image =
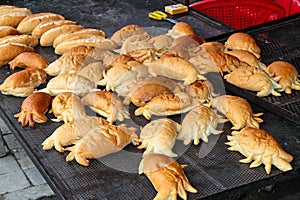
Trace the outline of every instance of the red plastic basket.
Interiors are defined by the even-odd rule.
[[[216,19],[238,30],[244,28],[259,24],[270,21],[285,17],[286,15],[285,9],[271,0],[259,0],[261,1],[253,0],[204,0],[206,1],[201,1],[190,5],[190,7]]]

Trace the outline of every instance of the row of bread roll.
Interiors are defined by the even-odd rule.
[[[9,26],[14,27],[16,28],[23,19],[29,15],[31,15],[32,14],[30,10],[31,9],[24,8],[20,8],[15,6],[7,5],[0,5],[0,26]]]

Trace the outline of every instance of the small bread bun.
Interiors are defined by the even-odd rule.
[[[0,26],[8,26],[17,27],[20,22],[27,16],[32,14],[30,10],[26,8],[20,8],[13,6],[5,5],[1,5],[0,8]]]
[[[6,43],[8,44],[4,44],[0,45],[0,66],[6,65],[7,64],[12,60],[18,55],[23,52],[33,52],[35,51],[34,48],[22,44],[14,43]]]
[[[192,27],[188,24],[184,22],[179,22],[177,23],[173,26],[171,30],[168,31],[168,34],[174,38],[177,38],[184,35],[196,35],[195,31],[194,31],[193,27]]]
[[[0,26],[0,38],[10,35],[19,35],[19,34],[18,30],[11,26]]]
[[[128,25],[122,28],[117,31],[112,35],[111,40],[118,44],[117,45],[121,46],[122,44],[125,40],[127,38],[134,35],[147,35],[148,33],[141,27],[137,25],[133,24],[134,25]]]
[[[64,20],[65,18],[61,15],[55,13],[51,13],[45,12],[46,13],[41,13],[33,14],[29,15],[22,20],[17,27],[17,29],[20,33],[25,34],[31,34],[31,33],[36,26],[40,23],[44,21],[57,20]]]
[[[36,53],[32,52],[23,52],[18,55],[11,61],[9,62],[10,68],[10,69],[14,70],[15,67],[28,68],[32,68],[45,69],[49,64],[49,62],[42,56]]]
[[[67,25],[57,26],[59,27],[52,28],[42,34],[40,38],[40,45],[43,46],[49,46],[53,45],[55,38],[62,34],[71,32],[79,30],[84,28],[84,27],[80,25],[68,24]]]
[[[55,20],[51,21],[44,21],[38,24],[33,30],[31,34],[31,35],[35,37],[40,38],[42,34],[49,30],[49,29],[57,27],[64,25],[70,24],[77,25],[78,23],[74,21],[68,20]]]
[[[36,47],[38,44],[38,39],[30,35],[23,34],[25,35],[12,35],[6,36],[2,38],[0,38],[0,45],[8,43],[17,43],[25,45],[32,47]]]

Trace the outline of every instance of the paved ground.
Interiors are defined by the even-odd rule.
[[[16,200],[39,199],[55,199],[55,195],[42,176],[38,170],[34,165],[24,150],[20,145],[14,136],[9,130],[4,123],[0,117],[0,128],[2,132],[5,146],[6,156],[0,158],[0,200]]]

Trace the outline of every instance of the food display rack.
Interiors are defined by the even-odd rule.
[[[91,160],[88,167],[81,166],[74,161],[67,163],[65,159],[67,153],[59,153],[53,149],[49,151],[42,150],[41,143],[63,123],[55,123],[50,120],[42,124],[36,124],[33,128],[21,126],[13,115],[19,112],[21,104],[24,99],[0,94],[0,115],[17,138],[59,199],[123,199],[127,200],[153,199],[156,193],[152,185],[145,175],[139,175],[136,170],[143,151],[137,149],[133,145],[129,145],[121,152],[98,159]],[[253,104],[254,113],[264,112],[261,128],[271,133],[286,151],[293,155],[294,159],[291,164],[295,169],[283,173],[273,166],[270,175],[265,174],[263,165],[249,170],[249,164],[242,164],[238,162],[242,157],[239,153],[227,151],[228,146],[224,144],[227,140],[226,136],[232,132],[230,123],[225,123],[223,128],[224,132],[220,135],[211,135],[208,143],[202,143],[198,146],[188,145],[183,153],[176,158],[179,163],[189,165],[184,170],[191,184],[199,191],[195,194],[188,193],[188,199],[224,199],[231,195],[247,191],[286,180],[299,175],[300,157],[300,145],[299,126],[290,120],[286,120],[258,105]],[[68,19],[76,21],[84,26],[102,29],[110,36],[113,32],[128,24],[134,23],[146,27],[160,27],[170,29],[172,24],[161,21],[157,22],[147,18],[148,12],[162,8],[171,3],[167,1],[99,1],[94,0],[86,1],[46,1],[7,1],[7,4],[30,8],[34,13],[41,12],[55,12],[63,15]],[[177,18],[177,20],[189,20],[196,27],[197,33],[205,38],[210,38],[233,30],[198,14],[188,13]],[[58,56],[53,53],[53,47],[37,47],[36,51],[51,61],[55,60]],[[0,67],[0,83],[13,72],[6,67]],[[54,118],[52,114],[47,114],[48,118]]]

